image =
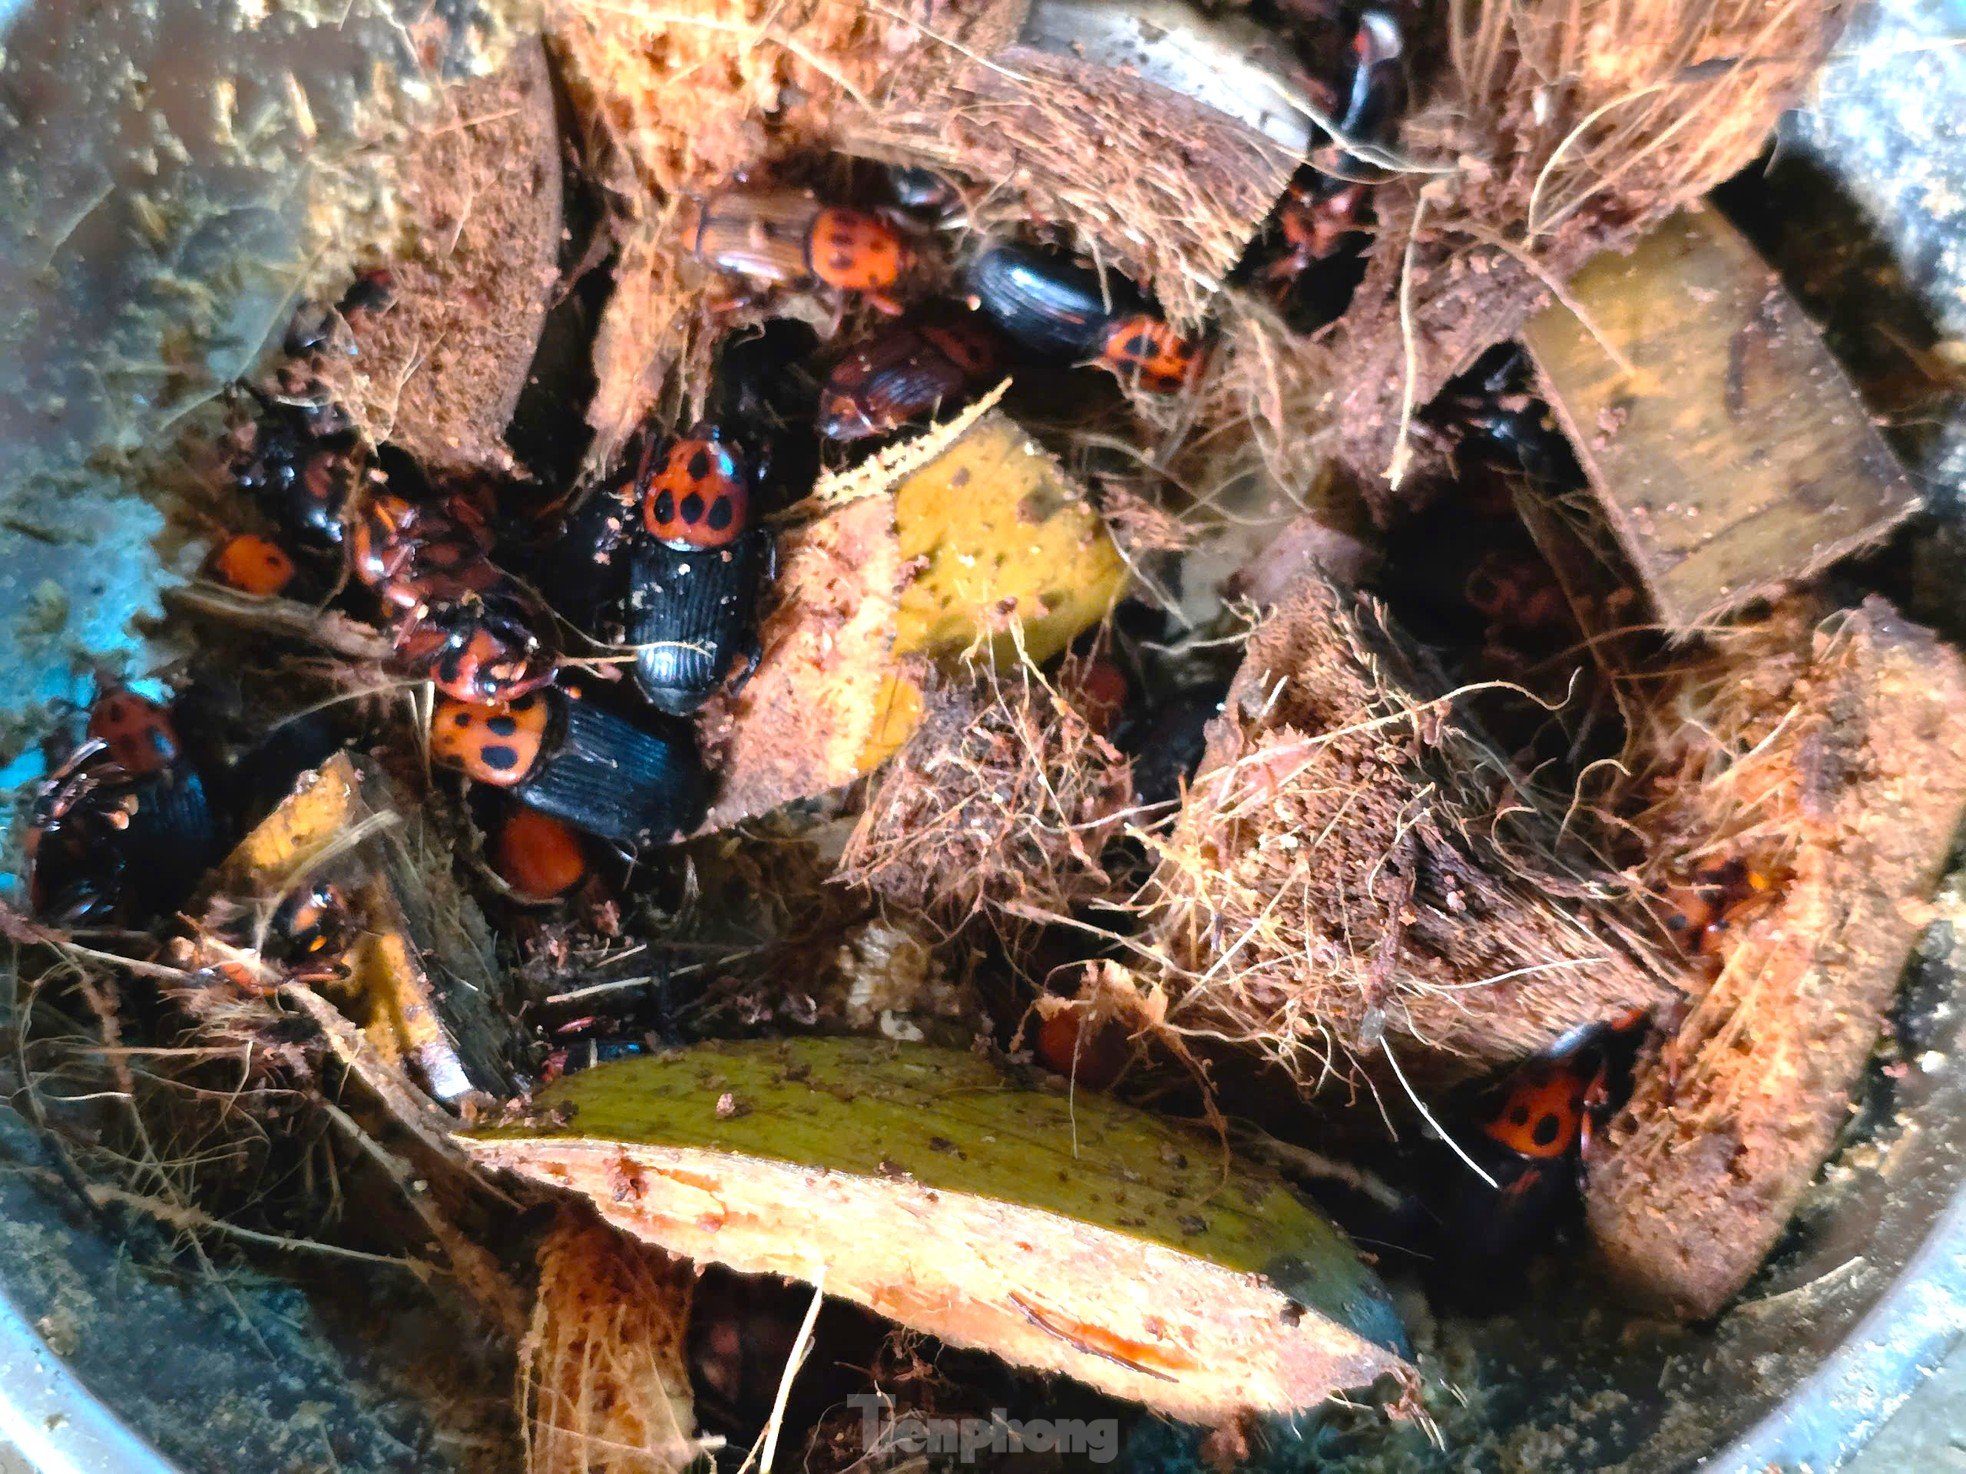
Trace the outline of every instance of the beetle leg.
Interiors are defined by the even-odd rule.
[[[750,637],[744,656],[743,668],[728,682],[726,695],[733,698],[741,692],[758,669],[762,659],[762,643],[755,631]]]

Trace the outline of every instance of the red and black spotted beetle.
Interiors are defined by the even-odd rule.
[[[206,576],[216,582],[243,593],[264,597],[272,597],[287,593],[299,575],[293,558],[275,542],[258,534],[240,533],[229,538],[213,552],[206,564]]]
[[[985,251],[969,265],[965,287],[972,301],[1005,335],[1030,353],[1052,361],[1098,363],[1127,382],[1155,392],[1176,392],[1190,379],[1200,362],[1200,344],[1175,332],[1133,283],[1115,274],[1099,272],[1064,253],[1017,244],[1002,244]]]
[[[1778,876],[1738,858],[1696,870],[1687,882],[1667,889],[1667,926],[1689,954],[1704,958],[1720,958],[1723,939],[1731,927],[1773,906],[1782,892]]]
[[[706,778],[690,735],[658,735],[555,687],[496,704],[472,704],[446,698],[435,703],[430,736],[432,757],[477,782],[507,790],[516,801],[595,836],[634,846],[668,842],[700,823],[706,801]]]
[[[1286,307],[1299,306],[1291,325],[1307,332],[1342,312],[1363,269],[1358,262],[1372,219],[1370,187],[1385,171],[1356,150],[1381,148],[1392,142],[1407,95],[1403,36],[1395,19],[1385,11],[1367,10],[1361,17],[1351,43],[1353,67],[1346,103],[1335,125],[1339,140],[1322,149],[1288,191],[1274,218],[1282,252],[1263,269],[1263,278],[1280,286]],[[1331,262],[1331,272],[1316,271]]]
[[[832,440],[851,441],[887,434],[945,405],[955,405],[1001,376],[1006,358],[1004,341],[984,317],[974,312],[944,312],[885,327],[851,350],[836,364],[820,390],[818,429]]]
[[[550,615],[528,589],[490,560],[491,535],[483,513],[466,497],[453,496],[440,503],[414,503],[385,490],[369,489],[350,508],[348,539],[349,567],[356,578],[371,589],[395,621],[396,662],[411,675],[431,680],[443,694],[465,701],[506,700],[540,688],[553,678],[559,661]]]
[[[900,307],[888,294],[913,266],[913,251],[892,222],[864,211],[828,205],[799,190],[724,190],[705,202],[688,240],[691,253],[717,270],[773,285],[800,286],[818,284],[861,295],[881,312],[898,313]]]
[[[345,513],[356,493],[371,475],[371,459],[355,426],[339,408],[324,400],[278,398],[251,390],[262,410],[250,433],[250,447],[237,473],[240,487],[257,498],[278,524],[315,549],[339,547],[343,539]]]
[[[646,444],[632,480],[639,496],[640,534],[628,543],[624,639],[636,649],[637,686],[657,709],[678,716],[690,714],[727,681],[734,664],[748,656],[750,669],[757,664],[755,620],[761,588],[773,575],[775,539],[769,530],[753,524],[751,476],[740,452],[715,426],[700,425],[659,452],[653,439]]]
[[[43,782],[32,806],[26,845],[29,902],[35,913],[63,923],[147,919],[180,904],[216,853],[221,835],[202,779],[185,758],[167,709],[125,688],[111,686],[91,710],[86,740]]]
[[[1442,1209],[1442,1264],[1459,1279],[1464,1298],[1480,1299],[1484,1288],[1504,1288],[1488,1274],[1520,1268],[1579,1204],[1581,1173],[1587,1162],[1594,1134],[1629,1084],[1629,1069],[1648,1019],[1644,1010],[1631,1010],[1603,1023],[1580,1026],[1479,1094],[1471,1113],[1473,1130],[1455,1133],[1461,1148],[1494,1182],[1484,1181],[1463,1162],[1441,1161],[1447,1192]]]

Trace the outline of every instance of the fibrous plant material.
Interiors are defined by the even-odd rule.
[[[1527,323],[1524,340],[1536,358],[1547,398],[1568,432],[1600,503],[1665,627],[1682,635],[1702,631],[1722,615],[1800,582],[1846,554],[1880,540],[1920,503],[1852,385],[1794,299],[1741,235],[1711,210],[1675,217],[1623,257],[1600,257],[1570,283],[1570,307],[1554,304]]]
[[[548,41],[561,59],[591,169],[613,196],[620,244],[615,287],[595,345],[596,393],[589,413],[603,458],[653,404],[678,413],[726,322],[710,321],[704,310],[712,279],[683,249],[685,218],[702,197],[746,174],[760,175],[787,159],[812,158],[834,146],[836,114],[849,99],[877,99],[911,67],[942,72],[964,47],[992,48],[1015,32],[1024,8],[1013,0],[968,0],[956,5],[869,6],[846,0],[684,0],[678,4],[604,6],[557,0],[546,8]]]
[[[326,355],[328,386],[376,444],[391,441],[426,466],[506,470],[512,461],[502,436],[523,391],[555,282],[561,232],[560,146],[545,53],[535,41],[516,47],[504,70],[445,92],[445,117],[415,136],[399,160],[402,224],[388,254],[389,287],[382,307],[350,310],[347,324],[356,352]]]
[[[1035,219],[1067,225],[1072,243],[1154,292],[1170,319],[1185,329],[1199,328],[1224,280],[1290,181],[1300,156],[1249,125],[1128,71],[1015,44],[993,54],[974,54],[947,71],[923,74],[912,86],[890,89],[875,107],[847,116],[840,147],[909,165],[931,167],[991,186],[971,221],[978,229],[1016,231]]]
[[[284,902],[311,901],[318,886],[334,885],[351,938],[337,968],[304,985],[335,999],[360,1027],[372,1068],[401,1074],[438,1099],[455,1103],[475,1093],[508,1094],[526,1062],[524,1038],[482,914],[450,877],[448,856],[420,808],[370,764],[340,753],[316,772],[303,776],[293,793],[245,838],[217,871],[215,895],[192,947],[191,967],[220,967],[268,993],[284,984],[293,963],[280,957],[277,917]],[[193,1016],[224,1005],[229,988],[188,992],[182,1002]]]
[[[910,1326],[1204,1424],[1228,1423],[1246,1412],[1292,1413],[1388,1376],[1411,1386],[1402,1333],[1385,1293],[1337,1232],[1270,1174],[1223,1160],[1219,1143],[1104,1099],[1016,1088],[994,1065],[969,1053],[859,1039],[702,1045],[686,1053],[591,1068],[543,1093],[538,1103],[567,1125],[516,1125],[474,1133],[466,1143],[482,1162],[588,1198],[611,1223],[699,1262],[823,1282],[825,1290]]]
[[[1406,1074],[1448,1079],[1518,1060],[1578,1026],[1672,997],[1665,971],[1619,913],[1619,878],[1562,840],[1558,821],[1474,732],[1456,724],[1452,695],[1418,669],[1379,609],[1313,577],[1255,633],[1149,888],[1154,934],[1171,964],[1169,1024],[1245,1043],[1282,1064],[1305,1088],[1386,1055]]]
[[[892,502],[885,496],[859,501],[787,531],[779,539],[776,602],[760,627],[761,664],[739,691],[713,697],[699,721],[706,750],[714,755],[720,783],[703,828],[718,830],[798,798],[815,796],[850,782],[869,766],[865,758],[897,700],[898,662],[893,650],[894,616],[905,574],[892,524]]]
[[[698,1437],[685,1348],[694,1271],[686,1261],[569,1210],[551,1228],[538,1246],[538,1286],[530,1329],[521,1347],[518,1402],[527,1444],[526,1474],[680,1474],[712,1447]]]
[[[1270,399],[1292,432],[1259,438],[1279,481],[1326,445],[1360,473],[1383,514],[1391,509],[1412,455],[1410,416],[1490,345],[1505,340],[1591,256],[1624,246],[1749,163],[1761,149],[1782,109],[1796,102],[1839,34],[1849,6],[1832,0],[1459,0],[1448,7],[1448,62],[1426,101],[1403,125],[1400,152],[1410,164],[1373,192],[1377,223],[1365,276],[1348,310],[1328,332],[1310,341],[1292,341],[1268,313],[1233,312],[1224,332],[1210,418],[1233,424],[1254,419],[1251,406]]]
[[[1126,586],[1126,567],[1085,493],[1014,422],[980,405],[850,472],[823,478],[809,505],[818,515],[791,528],[780,538],[776,602],[761,626],[759,667],[741,689],[707,704],[700,725],[706,751],[714,755],[722,782],[704,827],[710,831],[849,783],[890,756],[915,728],[923,713],[922,681],[928,661],[982,656],[1004,665],[1050,658],[1108,613]]]
[[[1966,810],[1966,661],[1876,597],[1832,615],[1799,601],[1718,637],[1711,659],[1693,668],[1652,707],[1655,805],[1638,821],[1652,839],[1649,880],[1667,892],[1736,865],[1765,888],[1736,911],[1720,898],[1707,937],[1719,971],[1674,1034],[1639,1070],[1634,1092],[1592,1163],[1586,1197],[1590,1232],[1618,1285],[1652,1307],[1693,1319],[1717,1313],[1763,1261],[1834,1142],[1923,923],[1923,912]]]
[[[1075,905],[1109,894],[1113,882],[1099,862],[1131,804],[1130,763],[1097,730],[1066,689],[1054,689],[1027,667],[1010,674],[931,692],[923,724],[882,773],[840,860],[839,881],[867,888],[906,908],[956,922],[990,909],[1013,907],[1021,914],[1068,914]]]

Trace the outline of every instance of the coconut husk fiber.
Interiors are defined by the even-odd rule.
[[[612,193],[618,241],[614,290],[594,346],[598,389],[589,413],[602,458],[650,407],[685,416],[703,385],[713,342],[756,305],[708,310],[723,287],[680,250],[686,225],[701,198],[739,179],[825,188],[842,177],[829,152],[933,167],[968,185],[971,228],[1008,231],[1037,223],[1150,288],[1174,321],[1193,327],[1291,177],[1298,158],[1244,125],[1121,72],[1011,44],[1024,20],[1027,0],[913,0],[875,7],[848,0],[682,0],[677,5],[591,7],[566,1],[548,8],[548,39],[562,62],[592,172]]]
[[[691,1264],[570,1210],[564,1210],[538,1247],[538,1286],[531,1326],[522,1347],[517,1401],[526,1436],[527,1474],[680,1474],[711,1446],[698,1438],[684,1345],[695,1273]]]
[[[1559,826],[1475,732],[1457,724],[1452,697],[1407,655],[1378,605],[1312,577],[1255,632],[1149,887],[1151,931],[1170,964],[1171,1026],[1250,1046],[1283,1066],[1304,1087],[1391,1061],[1405,1076],[1443,1083],[1529,1056],[1574,1027],[1672,998],[1671,971],[1645,944],[1641,916],[1621,914],[1621,879],[1559,841]]]
[[[984,673],[973,686],[948,685],[930,692],[921,726],[881,772],[842,856],[837,880],[866,888],[903,907],[956,924],[987,909],[1018,915],[1068,915],[1075,906],[1111,893],[1113,881],[1099,860],[1132,803],[1129,761],[1099,733],[1096,717],[1068,677],[1055,689],[1027,667],[999,676]]]
[[[1324,450],[1359,473],[1380,516],[1392,514],[1413,455],[1408,418],[1490,345],[1507,339],[1580,265],[1603,250],[1620,248],[1749,163],[1763,147],[1780,113],[1799,98],[1840,32],[1850,6],[1842,0],[1459,0],[1448,6],[1447,60],[1436,77],[1419,79],[1423,100],[1403,125],[1399,152],[1410,165],[1373,192],[1377,224],[1363,281],[1343,317],[1311,340],[1291,338],[1267,311],[1227,310],[1206,419],[1248,429],[1274,474],[1286,485]]]
[[[843,129],[842,148],[892,162],[937,168],[991,187],[971,208],[971,224],[987,233],[1014,233],[1034,221],[1064,225],[1074,243],[1151,290],[1170,319],[1186,330],[1197,329],[1212,310],[1220,286],[1288,184],[1300,160],[1295,154],[1237,121],[1129,74],[1020,45],[893,90],[876,109],[852,110]]]
[[[515,48],[502,70],[447,91],[443,119],[412,138],[400,157],[398,190],[404,218],[389,264],[392,298],[382,311],[352,313],[347,323],[356,352],[323,355],[324,376],[335,397],[376,444],[391,440],[428,467],[509,471],[513,460],[503,438],[524,387],[556,280],[562,223],[560,144],[546,53],[535,41]]]
[[[563,0],[547,7],[547,32],[581,125],[589,169],[610,193],[619,243],[615,285],[594,345],[597,388],[589,413],[603,458],[653,405],[680,415],[688,394],[705,383],[714,342],[738,319],[708,313],[715,278],[685,257],[682,233],[697,201],[736,179],[767,177],[788,160],[808,162],[835,147],[836,115],[851,98],[871,102],[912,68],[947,69],[951,46],[992,48],[1013,35],[1023,15],[1023,0],[966,0],[940,7],[918,0],[878,8],[844,0],[678,0],[678,4],[593,6]]]
[[[1640,1065],[1633,1093],[1593,1157],[1586,1194],[1587,1222],[1612,1279],[1632,1298],[1665,1313],[1696,1319],[1717,1313],[1764,1260],[1834,1143],[1928,913],[1926,907],[1966,810],[1966,660],[1875,596],[1856,608],[1828,613],[1801,599],[1727,633],[1651,707],[1652,805],[1637,821],[1651,841],[1645,879],[1669,895],[1704,869],[1741,861],[1771,888],[1710,935],[1712,978],[1673,1035]]]

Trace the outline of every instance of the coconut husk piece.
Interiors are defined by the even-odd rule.
[[[1559,822],[1474,732],[1457,724],[1452,695],[1407,652],[1378,606],[1312,577],[1255,632],[1149,888],[1153,934],[1170,962],[1171,1024],[1247,1045],[1282,1064],[1304,1088],[1375,1062],[1440,1083],[1524,1058],[1575,1027],[1675,997],[1668,974],[1617,902],[1626,887],[1585,852],[1561,843]]]
[[[844,785],[891,756],[921,721],[928,662],[978,659],[1005,669],[1047,660],[1107,614],[1126,588],[1126,568],[1085,492],[1026,433],[986,401],[853,469],[825,477],[780,540],[775,602],[761,625],[759,666],[741,688],[712,698],[699,717],[699,733],[721,782],[703,829],[714,830]]]
[[[1603,510],[1663,625],[1680,638],[1701,633],[1726,614],[1777,595],[1858,549],[1876,544],[1921,503],[1855,389],[1798,303],[1740,233],[1709,209],[1676,216],[1621,257],[1600,257],[1569,284],[1576,311],[1559,304],[1538,313],[1524,328],[1548,401],[1566,430]]]
[[[597,333],[594,354],[597,387],[587,416],[596,431],[595,457],[603,462],[653,406],[679,417],[704,386],[714,343],[745,315],[711,311],[711,298],[725,288],[681,249],[685,225],[696,202],[742,176],[763,177],[788,160],[811,160],[833,149],[838,111],[856,99],[869,108],[912,68],[942,71],[962,49],[999,46],[1021,23],[1024,0],[964,0],[954,5],[866,5],[844,0],[686,0],[659,6],[597,7],[558,0],[547,8],[546,28],[582,130],[588,168],[612,195],[619,246],[613,291]]]
[[[1188,331],[1201,327],[1225,278],[1260,228],[1301,162],[1298,155],[1241,122],[1138,77],[1075,58],[1014,45],[892,90],[876,109],[851,114],[842,125],[840,147],[892,162],[929,167],[991,185],[970,221],[978,230],[1016,232],[1035,220],[1067,226],[1074,244],[1151,290],[1170,319]]]
[[[1726,634],[1711,655],[1660,696],[1653,710],[1656,803],[1638,822],[1653,837],[1649,879],[1662,891],[1684,885],[1700,869],[1740,860],[1774,888],[1716,935],[1718,972],[1669,1040],[1640,1066],[1633,1094],[1592,1159],[1586,1195],[1588,1225],[1614,1282],[1649,1307],[1689,1319],[1713,1315],[1738,1292],[1769,1252],[1834,1143],[1926,917],[1924,905],[1941,873],[1966,805],[1966,660],[1877,597],[1832,615],[1799,600]]]
[[[1113,891],[1113,880],[1099,862],[1106,842],[1115,837],[1132,800],[1130,767],[1064,685],[1055,690],[1027,666],[1002,677],[986,676],[971,686],[944,686],[930,693],[922,726],[880,774],[841,857],[837,880],[866,888],[905,908],[955,923],[990,909],[1059,916]]]
[[[1415,452],[1409,417],[1489,346],[1509,338],[1587,259],[1622,247],[1753,160],[1782,111],[1800,97],[1840,32],[1850,6],[1833,0],[1470,0],[1448,7],[1449,61],[1428,100],[1403,125],[1400,151],[1417,165],[1375,189],[1377,225],[1364,279],[1344,316],[1312,340],[1293,339],[1268,311],[1230,304],[1209,392],[1211,423],[1248,430],[1265,414],[1276,428],[1258,438],[1272,473],[1286,486],[1326,450],[1357,471],[1382,518],[1397,510]]]
[[[520,1349],[518,1404],[526,1440],[527,1474],[680,1474],[713,1446],[698,1437],[685,1346],[695,1272],[688,1262],[568,1209],[545,1235],[537,1250],[538,1286],[530,1328]]]
[[[530,1062],[526,1035],[516,1021],[520,1002],[499,965],[485,917],[450,875],[448,849],[421,808],[371,762],[342,753],[299,781],[295,789],[219,866],[191,966],[230,966],[269,991],[286,982],[284,969],[260,957],[256,946],[281,902],[326,881],[339,887],[356,933],[343,958],[343,977],[318,979],[309,990],[333,998],[358,1028],[374,1069],[409,1080],[432,1097],[453,1104],[511,1094]],[[185,1003],[194,1013],[204,1002],[194,993]]]
[[[1268,1171],[1224,1159],[1216,1140],[1101,1097],[1027,1088],[972,1052],[868,1040],[809,1039],[723,1043],[580,1071],[540,1094],[543,1119],[473,1132],[463,1141],[484,1165],[583,1196],[619,1228],[699,1262],[799,1278],[915,1329],[1202,1424],[1230,1424],[1248,1412],[1290,1414],[1387,1377],[1412,1389],[1404,1335],[1387,1294],[1339,1232]]]
[[[426,466],[503,471],[513,463],[503,437],[525,384],[557,278],[562,222],[560,143],[546,55],[537,42],[516,46],[504,69],[446,92],[444,117],[413,137],[398,166],[403,238],[387,264],[393,297],[384,311],[352,313],[347,324],[355,352],[324,355],[324,381],[374,442],[394,441]]]

